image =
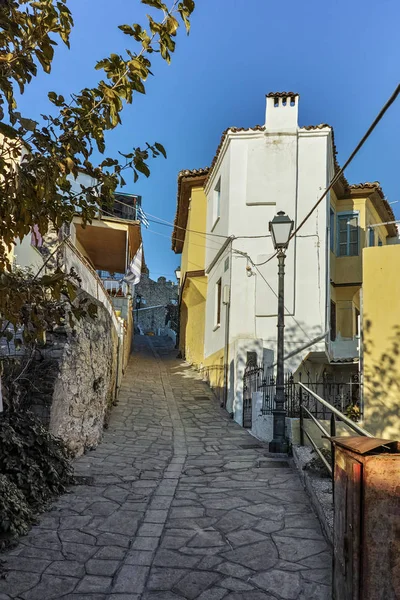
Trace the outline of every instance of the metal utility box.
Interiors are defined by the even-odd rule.
[[[365,437],[341,437],[332,439],[335,449],[334,496],[334,553],[333,576],[333,600],[400,600],[400,443],[381,439]]]

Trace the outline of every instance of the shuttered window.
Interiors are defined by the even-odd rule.
[[[337,222],[337,233],[338,247],[337,256],[355,256],[359,254],[359,232],[358,213],[343,213],[338,215]]]

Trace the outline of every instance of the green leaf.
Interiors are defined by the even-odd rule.
[[[18,137],[18,131],[11,126],[6,124],[2,122],[0,122],[0,131],[3,135],[12,139],[14,139]]]
[[[165,158],[167,158],[167,154],[165,149],[163,145],[157,142],[154,145],[157,149],[164,157]]]
[[[118,26],[118,28],[127,35],[133,36],[134,35],[134,31],[132,27],[126,24]]]
[[[183,4],[191,14],[193,12],[195,8],[195,4],[194,0],[183,0]]]
[[[141,0],[142,3],[149,6],[156,8],[161,9],[166,6],[160,1],[162,0]]]

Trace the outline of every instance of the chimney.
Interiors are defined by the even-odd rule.
[[[298,125],[298,116],[299,94],[292,92],[272,92],[266,95],[266,119],[265,126],[267,131],[280,132],[284,133],[297,131]]]

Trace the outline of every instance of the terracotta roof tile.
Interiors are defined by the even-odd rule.
[[[184,180],[197,178],[206,177],[209,171],[208,167],[203,168],[188,170],[181,170],[178,175],[177,206],[172,237],[172,250],[177,253],[181,253],[185,237],[185,229],[187,222],[188,206],[181,195],[182,187],[182,183]]]
[[[266,97],[299,97],[299,94],[291,91],[289,92],[271,92],[267,94],[266,93]]]
[[[225,130],[222,135],[214,157],[210,166],[208,175],[206,179],[205,186],[211,173],[218,159],[221,150],[228,133],[230,132],[233,133],[253,131],[265,131],[265,126],[257,125],[250,128],[246,128],[230,127]]]

